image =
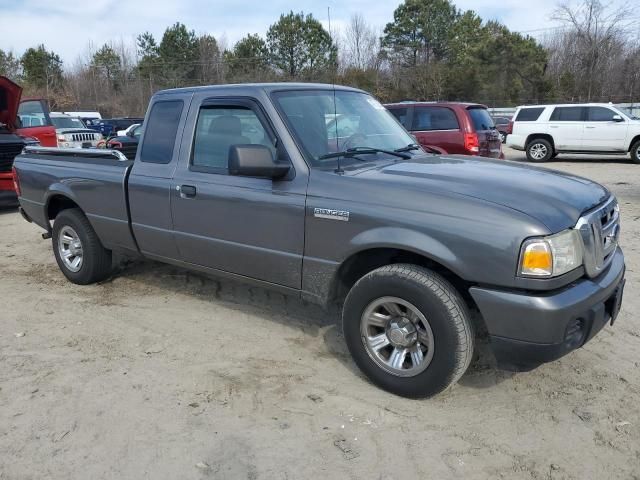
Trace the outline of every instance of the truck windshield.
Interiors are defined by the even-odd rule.
[[[364,93],[340,90],[296,90],[273,93],[275,102],[308,161],[315,167],[328,167],[333,165],[339,160],[330,154],[351,149],[374,149],[392,151],[406,147],[416,142],[389,112],[375,99]],[[358,156],[373,160],[382,158],[389,159],[396,157],[382,153],[364,153]],[[342,162],[351,164],[359,160],[351,156],[339,159]]]
[[[85,128],[85,126],[80,119],[68,117],[50,117],[55,127],[59,129],[62,128]]]

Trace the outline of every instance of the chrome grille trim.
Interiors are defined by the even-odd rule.
[[[71,133],[72,141],[76,142],[91,141],[97,140],[97,138],[96,134],[92,133],[74,133],[76,134],[72,134]]]
[[[620,229],[620,220],[617,199],[612,195],[605,203],[588,212],[581,217],[574,228],[580,232],[584,248],[584,267],[588,276],[592,278],[600,274],[610,263],[618,244]]]

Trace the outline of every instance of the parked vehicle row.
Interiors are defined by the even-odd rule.
[[[625,282],[625,259],[618,245],[620,222],[616,197],[596,182],[531,166],[472,156],[427,154],[380,103],[363,91],[339,86],[277,83],[189,88],[158,92],[151,99],[135,162],[112,150],[26,148],[14,163],[22,215],[45,230],[62,273],[73,283],[84,285],[102,280],[111,274],[112,251],[148,258],[285,292],[325,305],[341,305],[344,338],[355,362],[373,383],[398,395],[421,397],[437,394],[459,379],[468,367],[474,351],[475,331],[487,332],[499,365],[528,370],[581,347],[618,316]],[[486,109],[472,104],[426,111],[408,104],[409,125],[419,134],[448,118],[448,135],[477,138],[472,153],[486,152],[499,156],[500,144]],[[342,118],[348,119],[350,130],[341,129]]]
[[[600,155],[615,154],[629,154],[633,162],[640,163],[640,120],[633,118],[627,113],[610,104],[589,103],[591,104],[578,104],[523,106],[517,108],[513,122],[513,130],[507,139],[507,144],[512,148],[525,151],[529,162],[545,162],[563,153],[596,154]]]

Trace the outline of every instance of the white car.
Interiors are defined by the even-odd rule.
[[[56,134],[58,147],[65,148],[95,148],[102,139],[101,134],[92,129],[88,129],[80,119],[63,114],[57,113],[51,113],[50,116],[52,122],[56,129]]]
[[[127,129],[123,130],[118,130],[117,132],[117,136],[128,136],[130,131],[131,132],[134,131],[137,127],[141,125],[140,123],[136,123],[129,126]]]
[[[546,162],[560,153],[601,154],[625,154],[629,152],[633,162],[640,163],[640,119],[633,117],[611,104],[589,104],[578,104],[527,106],[518,107],[514,116],[512,133],[507,136],[507,145],[512,148],[525,151],[529,162]]]

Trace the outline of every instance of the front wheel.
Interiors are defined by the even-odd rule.
[[[630,152],[631,160],[635,163],[640,164],[640,141],[638,141],[634,143],[634,144],[631,148]]]
[[[526,155],[528,160],[532,162],[545,162],[549,160],[553,157],[554,153],[553,147],[549,141],[544,139],[539,138],[533,140],[527,145],[526,150]]]
[[[396,264],[379,268],[366,275],[355,284],[346,298],[343,313],[343,329],[346,342],[354,361],[371,381],[385,390],[406,397],[429,397],[439,393],[459,380],[468,367],[472,357],[474,345],[473,331],[466,304],[455,288],[441,276],[425,268],[407,264]]]

